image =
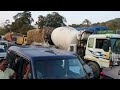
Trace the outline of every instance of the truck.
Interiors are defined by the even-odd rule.
[[[59,27],[55,29],[54,29],[49,36],[51,36],[50,41],[52,41],[54,45],[57,48],[63,49],[69,51],[74,52],[80,56],[93,70],[95,79],[100,77],[100,72],[101,72],[103,68],[112,67],[117,66],[115,65],[120,65],[120,35],[118,34],[93,34],[90,32],[85,30],[79,31],[71,27]]]
[[[10,33],[6,33],[4,36],[4,37],[6,41],[16,43],[17,39],[18,38],[23,36],[23,35],[19,33],[9,32]]]
[[[24,45],[25,44],[26,46],[27,42],[27,36],[25,35],[18,37],[16,41],[16,44],[19,45]]]

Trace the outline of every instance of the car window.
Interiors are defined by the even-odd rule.
[[[37,79],[42,79],[40,78],[45,79],[70,79],[68,78],[73,79],[80,79],[85,77],[85,70],[84,72],[83,67],[79,60],[76,58],[74,59],[60,59],[56,60],[58,59],[54,60],[56,59],[52,60],[41,60],[35,61],[35,66],[34,64],[35,68],[35,74]]]
[[[69,69],[74,72],[79,73],[80,68],[78,62],[74,60],[70,60],[72,61],[69,61],[69,65],[70,65]]]
[[[2,52],[6,52],[5,51],[4,49],[0,49],[0,53]]]
[[[8,50],[7,52],[7,56],[6,57],[10,65],[10,66],[8,67],[13,68],[14,60],[15,60],[15,56],[16,56],[14,52]]]

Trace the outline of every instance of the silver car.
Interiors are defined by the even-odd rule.
[[[4,46],[5,45],[0,45],[0,58],[5,58],[7,53],[6,52]]]

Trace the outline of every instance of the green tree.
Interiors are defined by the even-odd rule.
[[[27,11],[25,11],[21,13],[16,14],[18,15],[13,16],[13,17],[15,21],[13,23],[12,21],[11,27],[11,31],[14,32],[24,34],[26,34],[28,30],[33,29],[33,26],[30,24],[34,21],[31,15],[31,12]]]
[[[11,32],[11,27],[10,20],[7,19],[4,24],[3,32],[8,33],[6,32]]]
[[[31,15],[31,12],[27,11],[22,12],[24,13],[18,13],[17,15],[13,16],[14,20],[18,20],[17,21],[21,20],[22,23],[26,24],[31,25],[31,24],[34,20]]]
[[[46,24],[46,17],[45,17],[41,15],[38,17],[38,22],[37,20],[36,24],[38,27],[39,28],[43,28]]]
[[[47,16],[45,17],[41,15],[38,17],[38,21],[36,23],[38,26],[38,28],[47,27],[56,27],[54,28],[62,26],[66,26],[65,23],[66,22],[67,22],[65,17],[64,17],[60,15],[56,12],[52,12],[52,14],[47,14]]]
[[[91,24],[91,22],[87,19],[85,19],[82,23],[83,25],[89,27]]]
[[[4,28],[2,27],[0,27],[0,35],[5,35],[6,33]]]
[[[73,24],[71,25],[67,25],[74,28],[79,27],[81,27],[80,24]]]

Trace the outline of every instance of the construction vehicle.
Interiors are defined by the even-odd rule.
[[[24,45],[25,44],[26,46],[27,42],[27,36],[25,35],[18,37],[16,41],[16,44],[20,45]]]
[[[22,34],[18,33],[10,32],[12,33],[6,33],[4,36],[5,40],[9,42],[13,42],[16,43],[17,39],[18,38],[24,36]]]
[[[75,29],[71,27],[59,27],[55,29],[54,29],[51,34],[51,40],[56,47],[62,49],[70,51],[75,52],[90,66],[91,66],[94,72],[95,78],[99,78],[100,77],[100,73],[103,68],[110,67],[118,65],[120,65],[120,35],[118,34],[93,34],[89,32],[84,30],[82,31],[78,31]]]

